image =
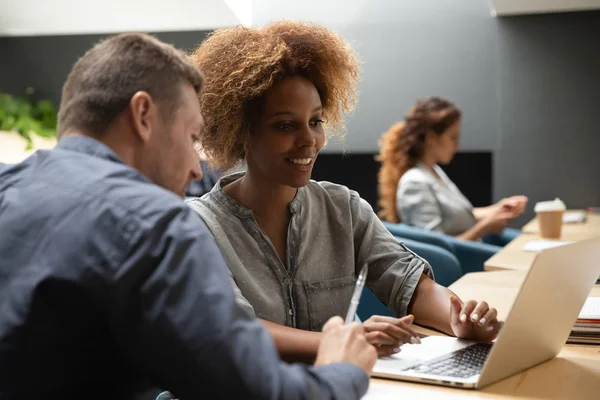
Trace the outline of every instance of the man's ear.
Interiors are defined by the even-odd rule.
[[[144,91],[139,91],[133,95],[129,103],[129,107],[131,115],[133,128],[134,131],[143,142],[147,142],[151,136],[153,127],[155,126],[158,117],[156,104],[150,95]]]

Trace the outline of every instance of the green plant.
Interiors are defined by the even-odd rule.
[[[56,130],[57,114],[56,109],[52,102],[45,100],[35,102],[27,98],[18,98],[5,93],[0,93],[0,131],[13,131],[17,132],[27,140],[27,150],[31,149],[33,144],[30,136],[32,132],[43,137],[56,137]],[[30,89],[29,94],[32,94]]]

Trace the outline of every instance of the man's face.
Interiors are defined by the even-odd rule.
[[[185,188],[189,185],[190,181],[202,178],[197,147],[203,127],[203,121],[196,92],[190,84],[184,83],[181,87],[180,107],[176,110],[174,115],[169,117],[170,121],[166,121],[162,118],[157,119],[158,129],[154,130],[148,145],[149,150],[146,154],[150,159],[150,179],[159,185],[183,197],[185,196]]]

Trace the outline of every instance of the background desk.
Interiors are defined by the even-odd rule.
[[[537,217],[523,227],[523,234],[512,241],[483,264],[486,271],[503,270],[518,270],[525,271],[529,269],[537,253],[524,251],[523,246],[530,241],[535,240],[540,240]],[[589,214],[585,223],[563,225],[562,237],[557,240],[566,241],[578,241],[600,236],[600,215],[596,214]],[[600,399],[600,393],[598,398]]]
[[[574,234],[590,232],[596,232],[600,235],[600,214],[594,214],[591,213],[587,215],[587,220],[583,223],[564,224],[562,230],[562,234]],[[525,233],[539,234],[539,225],[537,217],[528,223],[522,228],[522,232]],[[584,210],[573,210],[571,211],[567,211],[567,215],[570,212],[580,212]]]
[[[467,390],[373,378],[368,394],[364,399],[372,400],[397,399],[576,399],[600,399],[600,346],[574,345],[566,345],[556,358],[480,390]],[[523,271],[497,271],[467,274],[449,287],[463,299],[485,300],[498,309],[499,317],[504,319],[512,306],[525,275]],[[600,296],[600,287],[596,286],[589,295]]]

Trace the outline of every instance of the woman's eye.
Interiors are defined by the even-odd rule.
[[[284,122],[286,123],[281,123],[277,124],[277,128],[280,130],[284,131],[288,131],[292,129],[293,127],[294,126],[290,123]]]
[[[315,120],[311,121],[311,125],[315,126],[319,126],[319,125],[323,124],[324,121],[320,119]]]

